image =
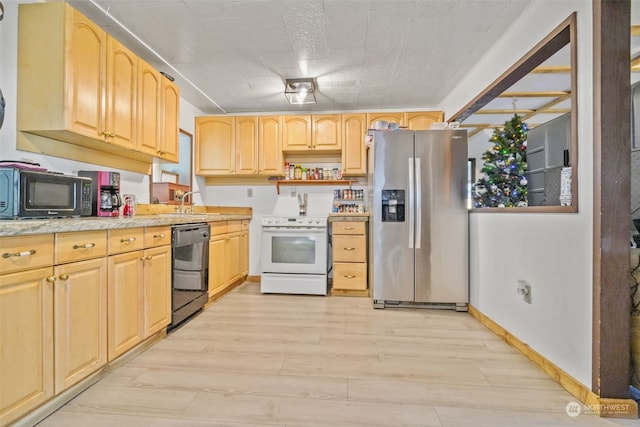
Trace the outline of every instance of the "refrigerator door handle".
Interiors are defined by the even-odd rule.
[[[415,248],[420,250],[421,244],[421,206],[422,202],[421,179],[421,158],[415,158],[415,177],[416,187],[415,198],[416,202],[415,217],[415,226],[416,230],[415,235]]]
[[[413,250],[414,246],[414,233],[415,229],[414,218],[414,177],[414,161],[415,161],[413,157],[408,157],[408,190],[409,207],[408,211],[409,223],[409,231],[408,235],[409,243],[408,247]]]

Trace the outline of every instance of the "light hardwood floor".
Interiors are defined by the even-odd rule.
[[[38,425],[42,427],[95,426],[207,427],[212,426],[557,426],[573,425],[590,426],[640,425],[638,420],[602,419],[584,412],[576,417],[567,416],[565,407],[576,400],[518,352],[503,342],[468,314],[448,311],[412,309],[373,310],[369,298],[260,295],[259,284],[247,282],[160,342],[122,367],[117,369]]]

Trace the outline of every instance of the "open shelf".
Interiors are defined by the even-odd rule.
[[[280,185],[299,186],[318,186],[322,185],[327,186],[347,186],[350,188],[353,183],[357,183],[357,180],[341,180],[278,180],[274,181],[276,185],[277,194],[280,194]]]

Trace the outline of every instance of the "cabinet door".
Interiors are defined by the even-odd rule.
[[[367,172],[367,154],[367,150],[364,139],[367,128],[366,114],[342,114],[342,120],[343,138],[344,140],[342,152],[342,165],[344,174],[352,176],[364,176]]]
[[[284,167],[283,163],[282,144],[282,116],[259,116],[259,152],[258,156],[259,162],[259,175],[283,175],[283,171]]]
[[[342,146],[342,136],[341,115],[337,114],[338,115],[312,115],[312,146],[315,151],[339,151]]]
[[[105,257],[91,260],[56,266],[55,273],[57,280],[55,284],[54,299],[55,377],[55,393],[59,393],[91,374],[107,363],[107,297],[106,293],[107,283],[107,265]]]
[[[390,123],[397,123],[401,126],[404,126],[403,117],[404,113],[400,112],[394,113],[384,112],[379,113],[367,113],[367,125],[368,129],[372,128],[372,123],[376,121],[381,120],[386,121]]]
[[[227,284],[231,284],[239,279],[241,274],[241,233],[235,233],[228,236],[227,244],[228,248],[228,263],[229,267],[228,271]]]
[[[138,136],[137,147],[139,151],[151,155],[156,156],[161,147],[161,142],[160,138],[161,130],[161,76],[158,71],[141,59],[139,59],[138,86]]]
[[[249,273],[249,234],[248,230],[243,230],[240,236],[240,272],[241,276],[247,276]]]
[[[235,165],[235,117],[213,116],[206,117],[196,117],[195,126],[196,168],[196,173],[200,175],[230,175],[234,173]]]
[[[258,118],[255,116],[238,116],[235,123],[236,129],[236,164],[235,171],[236,175],[258,174]]]
[[[143,251],[137,251],[118,255],[110,256],[108,262],[109,273],[108,278],[108,355],[110,362],[143,340],[144,331],[144,315],[143,311],[144,295],[143,272]]]
[[[209,272],[208,285],[209,297],[213,296],[224,289],[227,284],[228,273],[229,269],[227,243],[227,235],[219,235],[217,236],[212,236],[209,245]]]
[[[179,162],[179,109],[180,95],[178,86],[163,76],[161,79],[161,102],[162,106],[161,111],[161,147],[159,153],[160,157],[164,160],[172,162]]]
[[[106,34],[101,28],[72,8],[67,8],[66,40],[65,55],[66,74],[64,78],[66,99],[65,104],[66,128],[78,134],[97,139],[104,139],[105,124],[104,97],[104,82],[106,70]]]
[[[312,149],[311,132],[311,116],[306,115],[295,116],[283,116],[283,151],[307,151]]]
[[[428,111],[426,112],[409,112],[405,113],[406,117],[405,123],[407,127],[411,130],[428,130],[433,123],[440,122],[444,121],[444,113],[440,111]]]
[[[0,382],[2,389],[0,396],[0,420],[6,426],[52,397],[54,393],[53,370],[53,289],[54,285],[45,279],[52,275],[53,268],[49,267],[0,276]]]
[[[155,248],[144,250],[144,298],[145,330],[144,339],[165,328],[171,321],[171,246],[163,246]]]
[[[136,148],[137,97],[137,82],[138,78],[137,57],[114,38],[107,36],[106,112],[105,140],[110,143],[133,150]]]

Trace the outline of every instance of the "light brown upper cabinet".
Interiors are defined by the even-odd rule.
[[[230,175],[235,173],[235,161],[236,155],[235,140],[236,136],[235,125],[235,117],[221,116],[206,116],[204,117],[196,117],[195,122],[195,152],[196,174],[203,175]]]
[[[161,135],[158,150],[158,154],[162,159],[173,162],[178,162],[179,158],[179,110],[180,96],[179,87],[171,81],[165,77],[161,77],[161,124]]]
[[[342,116],[338,114],[331,114],[327,115],[312,115],[312,148],[316,151],[332,151],[337,152],[341,150],[342,146]]]
[[[282,116],[259,116],[259,133],[258,142],[259,175],[283,175],[284,169],[282,149],[283,127],[283,121]]]
[[[397,123],[401,126],[405,126],[404,119],[404,112],[396,112],[392,113],[388,112],[379,112],[377,113],[367,113],[367,128],[370,129],[374,126],[371,125],[376,121],[385,121],[391,123]]]
[[[17,112],[17,130],[91,148],[100,151],[113,152],[136,159],[149,159],[150,154],[172,161],[177,161],[177,148],[179,89],[169,81],[163,87],[156,74],[155,81],[149,80],[147,72],[150,67],[106,32],[66,2],[19,4]],[[155,117],[148,105],[154,102],[161,116]],[[155,139],[156,151],[150,149]],[[160,89],[152,86],[160,83]]]
[[[258,120],[257,116],[237,116],[235,125],[236,131],[236,162],[235,173],[238,175],[250,175],[258,173]]]
[[[138,88],[138,116],[139,120],[138,133],[138,147],[140,151],[152,155],[156,155],[161,132],[161,95],[162,77],[159,72],[144,61],[139,59]]]
[[[413,130],[429,130],[432,124],[438,122],[444,122],[444,113],[441,111],[427,111],[425,112],[409,112],[405,113],[404,125],[408,127],[408,129]]]
[[[366,153],[366,147],[364,139],[367,128],[366,114],[362,113],[354,114],[342,114],[342,133],[343,137],[342,162],[343,174],[351,176],[363,176],[367,174]]]
[[[292,115],[290,116],[283,116],[283,143],[282,147],[284,151],[307,151],[312,149],[311,115]]]

